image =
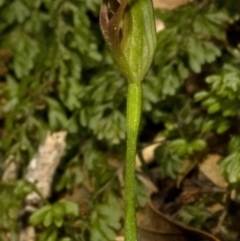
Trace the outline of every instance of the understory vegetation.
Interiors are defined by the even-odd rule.
[[[0,175],[4,173],[4,163],[9,157],[18,167],[16,180],[0,183],[0,240],[18,240],[21,227],[30,223],[36,228],[38,240],[45,241],[102,241],[113,240],[117,236],[122,236],[124,209],[124,198],[122,177],[124,168],[126,128],[126,81],[112,59],[100,33],[98,19],[101,0],[34,0],[0,0]],[[188,225],[211,232],[222,216],[221,227],[213,234],[224,240],[231,241],[239,239],[240,212],[239,192],[240,176],[240,6],[233,0],[201,0],[188,3],[174,10],[155,10],[156,19],[163,21],[164,29],[157,34],[157,47],[153,63],[143,82],[143,111],[140,129],[138,151],[161,139],[155,151],[154,161],[150,164],[142,159],[142,173],[151,179],[151,172],[157,169],[159,175],[152,180],[161,193],[162,187],[158,184],[163,180],[174,180],[181,184],[185,176],[194,177],[204,159],[209,155],[220,155],[219,168],[221,177],[225,178],[228,187],[215,192],[213,188],[192,203],[186,202],[179,212],[178,220]],[[48,132],[67,131],[66,149],[53,180],[51,197],[25,220],[20,214],[26,195],[35,190],[35,186],[24,179],[28,165]],[[138,174],[136,191],[138,208],[145,206],[148,200],[147,189]],[[217,212],[210,212],[208,207],[219,203],[223,207]],[[191,166],[190,171],[186,171],[186,165]]]

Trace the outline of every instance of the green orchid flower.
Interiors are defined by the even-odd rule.
[[[141,114],[141,109],[142,89],[141,82],[149,68],[152,61],[156,45],[156,35],[155,24],[153,14],[153,8],[151,0],[103,0],[100,13],[100,26],[105,40],[115,60],[123,74],[128,81],[127,108],[127,145],[126,156],[125,179],[125,237],[125,241],[137,241],[136,215],[135,211],[135,163],[137,140],[138,133]]]
[[[155,24],[153,14],[153,8],[151,0],[121,0],[120,2],[116,0],[103,0],[100,13],[100,26],[105,40],[114,58],[124,75],[130,83],[141,81],[144,77],[150,66],[154,53],[156,45],[156,35]]]

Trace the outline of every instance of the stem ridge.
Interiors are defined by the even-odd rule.
[[[127,152],[126,156],[125,179],[125,203],[126,207],[125,212],[126,212],[125,225],[125,241],[137,241],[136,222],[136,218],[135,203],[136,197],[135,164],[136,150],[138,133],[141,114],[141,109],[142,89],[141,82],[136,82],[128,85],[127,102]]]

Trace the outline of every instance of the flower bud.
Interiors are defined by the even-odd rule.
[[[144,77],[149,68],[152,61],[156,45],[156,34],[152,2],[151,0],[103,0],[100,13],[100,27],[105,40],[111,52],[113,57],[119,66],[121,71],[130,83],[141,81]]]

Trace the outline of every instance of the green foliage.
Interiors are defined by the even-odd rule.
[[[21,200],[19,199],[13,199],[8,197],[14,195],[14,185],[4,184],[1,183],[1,191],[2,189],[0,196],[0,229],[3,230],[8,230],[12,236],[13,240],[17,240],[18,228],[15,220],[16,220],[19,211],[21,207]],[[7,213],[6,210],[10,210]]]
[[[79,121],[83,127],[88,127],[96,137],[99,140],[107,139],[109,141],[114,143],[118,143],[125,138],[125,115],[121,112],[124,105],[124,97],[126,94],[126,86],[124,86],[123,80],[118,73],[111,71],[105,71],[100,74],[95,76],[91,80],[90,85],[85,89],[84,98],[88,99],[80,103],[86,103],[82,106],[85,108],[80,109],[79,114]],[[104,92],[107,95],[103,95]]]
[[[239,149],[240,141],[240,136],[233,136],[231,139],[230,143],[229,141],[228,152],[228,156],[223,159],[221,165],[221,170],[226,176],[230,183],[236,183],[240,181],[240,164],[239,166],[240,158],[240,153]]]
[[[198,139],[189,142],[184,139],[175,139],[171,141],[168,141],[159,146],[155,151],[155,156],[158,162],[162,169],[163,173],[164,176],[168,176],[174,178],[176,178],[178,174],[180,174],[182,170],[181,169],[184,160],[192,155],[197,152],[204,151],[202,150],[206,147],[206,143],[204,140]]]
[[[122,210],[119,206],[118,201],[114,195],[112,194],[108,194],[104,203],[105,204],[100,204],[96,205],[93,212],[92,213],[91,218],[91,222],[90,231],[92,235],[90,240],[92,241],[109,240],[113,240],[115,236],[115,234],[114,230],[116,230],[120,229],[121,225],[120,224],[120,219],[122,214]]]
[[[58,191],[65,190],[72,190],[75,184],[80,185],[82,184],[84,177],[83,169],[81,165],[79,165],[79,161],[77,156],[74,156],[67,164],[65,167],[63,172],[60,178],[57,183],[56,182],[55,189]]]
[[[42,223],[44,227],[48,227],[51,225],[55,225],[56,227],[60,227],[63,225],[64,217],[67,216],[77,217],[78,215],[78,207],[76,203],[64,201],[65,202],[57,202],[53,205],[46,205],[39,209],[30,217],[29,222],[34,225],[37,225]]]
[[[136,181],[136,207],[144,207],[146,205],[148,200],[147,195],[147,190],[143,183],[138,179]]]
[[[213,4],[208,4],[195,7],[190,4],[175,11],[174,13],[167,11],[157,11],[156,16],[163,20],[166,28],[158,34],[158,43],[156,52],[155,63],[157,70],[156,74],[161,81],[159,90],[160,90],[163,97],[167,95],[174,95],[184,81],[192,72],[196,73],[200,73],[204,64],[211,63],[216,60],[217,57],[221,56],[221,51],[220,46],[215,44],[213,40],[225,41],[225,29],[222,27],[224,23],[231,20],[226,10],[219,12],[219,9]],[[185,21],[179,21],[179,19],[185,19]]]
[[[60,201],[53,204],[54,205],[48,204],[42,207],[32,214],[29,220],[30,224],[35,226],[39,226],[43,228],[43,232],[41,234],[39,238],[40,241],[45,240],[55,241],[56,240],[69,241],[73,240],[74,232],[72,235],[68,234],[69,228],[68,226],[73,226],[78,221],[80,221],[79,214],[79,209],[77,204],[73,202],[67,201]],[[63,237],[64,235],[69,235],[69,237]]]
[[[56,1],[42,0],[32,1],[22,0],[0,1],[0,173],[3,174],[3,161],[11,155],[16,163],[20,164],[18,175],[19,179],[11,183],[1,183],[0,204],[0,229],[10,233],[13,241],[17,240],[19,229],[17,216],[26,195],[33,190],[37,191],[33,185],[23,181],[27,166],[48,131],[66,130],[68,134],[66,151],[54,178],[53,195],[50,199],[50,204],[46,204],[32,215],[30,220],[37,228],[39,240],[59,240],[63,241],[88,240],[113,240],[122,226],[122,186],[117,177],[123,172],[125,144],[125,114],[126,82],[117,69],[105,46],[99,29],[98,18],[100,0],[82,0]],[[224,157],[221,163],[221,169],[229,183],[238,184],[240,179],[239,160],[239,112],[240,74],[239,70],[240,58],[239,39],[233,38],[229,31],[239,19],[239,7],[234,0],[224,1],[206,0],[187,4],[173,11],[155,10],[156,17],[163,20],[165,29],[157,34],[157,47],[153,64],[143,83],[143,115],[141,127],[141,141],[149,145],[149,131],[153,122],[158,128],[154,130],[154,135],[161,135],[166,140],[157,149],[155,155],[164,177],[177,178],[182,169],[185,160],[193,158],[199,161],[206,154],[218,151]],[[79,215],[76,202],[59,201],[59,197],[66,192],[70,193],[83,186],[89,191],[85,199],[87,210],[85,214]],[[199,205],[197,209],[189,207],[184,212],[182,219],[199,227],[208,213],[204,212],[204,204]],[[139,180],[136,191],[138,206],[143,206],[146,202],[145,188]]]
[[[185,224],[188,224],[196,228],[200,228],[205,221],[211,216],[211,214],[207,209],[203,201],[200,201],[193,205],[188,205],[183,208],[179,214],[179,216],[180,220]]]
[[[0,228],[1,232],[8,232],[11,234],[12,240],[18,240],[18,237],[19,227],[16,221],[19,215],[19,213],[22,207],[22,205],[26,196],[26,195],[35,190],[35,185],[32,184],[22,180],[18,180],[17,182],[1,182],[0,185],[1,190],[0,195]]]
[[[217,133],[221,134],[222,133],[227,131],[234,122],[233,118],[237,115],[238,111],[239,103],[239,93],[240,89],[239,85],[240,77],[238,72],[232,72],[230,73],[224,73],[220,76],[216,75],[209,76],[206,81],[210,86],[210,91],[204,91],[198,92],[195,96],[196,101],[200,101],[203,108],[207,110],[209,116],[213,116],[203,125],[203,131],[209,131],[215,129]]]

